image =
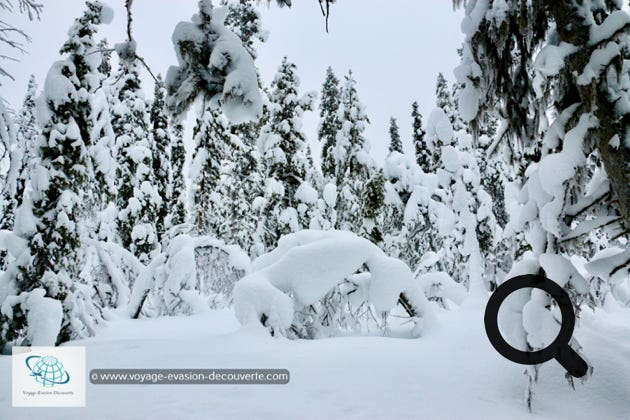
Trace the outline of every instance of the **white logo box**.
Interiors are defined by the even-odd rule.
[[[85,347],[32,347],[12,347],[12,407],[85,407],[86,399],[86,364]]]

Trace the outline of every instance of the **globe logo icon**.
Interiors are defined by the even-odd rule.
[[[30,376],[33,376],[38,383],[45,387],[52,387],[55,385],[59,385],[68,383],[70,379],[68,372],[64,369],[63,365],[56,357],[48,355],[43,357],[34,355],[26,358],[25,362],[27,367],[31,372]]]

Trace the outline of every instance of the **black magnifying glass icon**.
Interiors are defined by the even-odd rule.
[[[501,284],[491,296],[486,307],[484,321],[487,335],[494,348],[504,357],[516,363],[527,365],[540,364],[555,358],[571,375],[578,378],[584,376],[588,370],[588,365],[569,345],[575,326],[575,315],[571,301],[566,292],[556,283],[542,276],[534,275],[521,275],[508,280]],[[530,352],[519,350],[513,347],[504,339],[499,330],[498,321],[499,308],[505,299],[512,293],[523,288],[536,288],[547,292],[557,303],[560,309],[562,318],[560,332],[554,341],[544,349]]]

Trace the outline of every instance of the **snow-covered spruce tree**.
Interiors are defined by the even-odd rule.
[[[312,166],[314,177],[310,177],[307,173],[307,179],[312,179],[308,184],[314,186],[315,194],[311,194],[312,200],[309,204],[311,204],[310,213],[310,219],[309,228],[315,230],[327,230],[334,229],[336,222],[336,213],[337,189],[335,184],[331,182],[325,183],[322,174],[317,166]]]
[[[150,110],[150,121],[151,131],[149,139],[152,156],[152,168],[154,179],[153,183],[160,197],[160,203],[157,207],[155,224],[158,242],[161,242],[166,226],[166,220],[168,216],[171,190],[170,191],[171,168],[170,152],[171,140],[168,122],[169,120],[165,106],[165,87],[160,75],[158,74],[154,89],[154,98]]]
[[[392,117],[390,121],[389,133],[390,137],[389,152],[396,152],[403,153],[403,148],[398,126],[396,119]]]
[[[342,123],[340,117],[341,100],[340,95],[339,81],[335,75],[331,67],[327,67],[326,76],[321,92],[320,107],[320,118],[318,134],[318,139],[322,142],[321,165],[323,175],[326,180],[336,183],[340,181],[341,174],[339,170],[338,159],[339,158],[335,152],[336,147],[337,135],[341,131]]]
[[[441,215],[441,246],[438,253],[443,261],[447,272],[457,281],[476,293],[485,290],[485,255],[492,250],[496,236],[496,222],[492,213],[492,205],[491,196],[481,188],[480,174],[472,143],[472,137],[464,131],[454,133],[447,117],[441,109],[436,109],[431,115],[428,126],[428,135],[437,137],[438,143],[442,145],[440,152],[440,165],[437,171],[438,185],[447,193],[442,201],[445,206]]]
[[[68,40],[61,49],[66,58],[54,63],[47,75],[39,113],[42,133],[38,140],[35,155],[38,165],[30,183],[31,188],[16,217],[20,222],[15,224],[14,232],[24,240],[27,250],[17,262],[19,270],[9,269],[8,273],[15,273],[13,296],[4,296],[0,342],[4,343],[23,338],[31,343],[41,323],[31,323],[31,311],[38,312],[38,303],[46,306],[46,317],[52,321],[45,326],[48,339],[45,344],[50,345],[93,334],[93,323],[99,316],[91,301],[92,286],[79,276],[82,264],[81,237],[86,234],[82,230],[93,170],[88,148],[91,144],[90,129],[92,125],[89,93],[98,81],[94,76],[99,60],[92,60],[95,43],[93,39],[98,24],[111,20],[111,11],[99,2],[87,2],[87,11],[70,27]]]
[[[223,229],[225,211],[221,206],[230,206],[222,198],[218,190],[222,169],[223,158],[227,155],[229,137],[228,122],[218,109],[206,103],[203,110],[198,117],[193,132],[193,137],[195,145],[192,162],[190,169],[191,187],[190,205],[192,222],[198,234],[203,235],[212,235],[217,236]]]
[[[355,80],[350,70],[345,77],[345,82],[341,92],[342,114],[342,129],[336,137],[335,152],[339,172],[338,183],[337,216],[337,228],[358,233],[362,232],[361,201],[365,187],[370,179],[371,173],[375,165],[369,154],[369,144],[364,135],[364,131],[369,121],[364,108],[359,99]]]
[[[23,196],[26,189],[26,185],[35,167],[34,149],[39,130],[37,124],[35,108],[35,98],[37,87],[34,76],[31,75],[28,82],[27,90],[22,107],[15,119],[15,128],[11,122],[6,124],[3,134],[8,140],[2,142],[6,147],[11,146],[12,148],[9,152],[9,169],[2,190],[3,214],[0,223],[0,230],[13,230],[15,211],[22,203]],[[2,267],[7,266],[2,263]]]
[[[448,194],[438,184],[437,175],[425,173],[415,160],[397,152],[391,152],[384,161],[385,193],[383,215],[384,221],[383,225],[384,241],[382,247],[388,255],[399,258],[404,261],[416,272],[427,272],[435,267],[440,271],[447,271],[446,263],[435,254],[443,247],[443,236],[451,233],[452,227],[444,223],[448,215]],[[424,261],[422,268],[420,262]]]
[[[158,249],[158,239],[156,229],[156,220],[162,201],[155,182],[152,149],[150,142],[149,118],[138,72],[136,61],[122,61],[120,65],[117,87],[117,101],[113,108],[112,125],[116,136],[118,192],[116,199],[118,210],[118,230],[122,246],[132,252],[142,263],[147,264]],[[116,49],[133,48],[133,43],[125,43],[125,45],[118,44]]]
[[[538,144],[539,153],[531,154],[529,169],[524,173],[519,205],[510,210],[515,231],[523,231],[531,251],[515,266],[510,274],[535,273],[546,275],[563,286],[577,306],[589,291],[587,281],[580,276],[569,258],[573,252],[582,253],[581,238],[592,230],[606,227],[611,239],[616,236],[626,239],[630,220],[630,151],[627,140],[628,110],[618,105],[628,100],[630,81],[628,74],[628,34],[630,30],[630,18],[619,1],[601,2],[518,2],[476,2],[467,2],[463,29],[466,35],[461,66],[456,70],[458,82],[465,84],[458,96],[462,118],[477,127],[486,110],[500,104],[499,113],[503,121],[498,136],[514,149],[527,150]],[[612,290],[627,278],[630,267],[630,251],[622,248],[606,256],[600,255],[586,268],[591,274],[610,282]],[[552,315],[543,308],[555,305],[549,298],[534,292],[523,310],[522,321],[509,329],[519,331],[522,344],[535,349],[545,346],[539,330],[527,321],[530,308]],[[531,408],[536,368],[530,368],[527,401]],[[597,171],[585,170],[593,155],[602,162]]]
[[[384,214],[382,219],[384,239],[384,243],[383,248],[391,255],[398,256],[400,253],[400,245],[402,241],[401,230],[403,227],[403,215],[405,207],[414,187],[414,183],[404,176],[410,175],[407,173],[402,174],[402,167],[410,163],[405,160],[398,128],[395,118],[391,118],[389,132],[390,136],[389,153],[385,160],[383,180],[388,182],[383,182],[383,196]],[[410,169],[406,166],[404,172]],[[395,171],[389,169],[395,167]]]
[[[219,227],[218,236],[230,243],[235,243],[253,256],[263,251],[255,249],[255,234],[258,223],[258,216],[253,206],[254,200],[261,195],[263,182],[258,153],[255,146],[255,141],[241,125],[237,128],[233,127],[238,134],[231,133],[229,139],[230,147],[227,151],[229,156],[233,156],[233,162],[226,159],[223,168],[224,172],[219,187],[219,192],[222,198],[221,215],[225,220]],[[257,131],[252,123],[250,134],[255,134]]]
[[[379,169],[373,172],[371,177],[365,187],[362,199],[362,215],[363,219],[361,236],[366,238],[378,245],[383,242],[383,209],[385,205],[385,178],[382,170]]]
[[[259,207],[259,223],[257,235],[267,250],[275,247],[278,240],[282,235],[300,230],[309,226],[308,209],[301,193],[306,190],[310,191],[314,188],[308,184],[307,175],[311,171],[307,151],[306,137],[302,130],[302,116],[304,111],[312,110],[315,93],[308,93],[303,96],[299,96],[299,80],[296,66],[285,57],[282,62],[272,82],[269,97],[269,121],[262,129],[258,146],[263,166],[265,184],[264,189],[263,202]]]
[[[223,219],[218,232],[218,236],[231,243],[236,243],[252,255],[256,255],[264,250],[254,250],[254,238],[257,225],[257,215],[253,207],[254,199],[262,194],[262,177],[256,143],[259,137],[261,128],[268,119],[267,109],[263,106],[263,115],[260,121],[229,125],[228,141],[222,157],[222,172],[218,188],[219,194],[223,197],[219,217]],[[268,33],[262,29],[260,16],[253,3],[248,0],[223,0],[222,3],[227,4],[228,10],[225,22],[226,27],[237,35],[252,58],[256,59],[257,53],[255,43],[265,41]]]
[[[457,83],[449,86],[448,82],[441,72],[439,73],[436,82],[436,106],[444,111],[448,118],[454,131],[459,131],[465,129],[465,126],[459,115],[458,104],[453,95],[456,93],[459,87]]]
[[[449,86],[447,81],[442,73],[440,72],[437,77],[436,84],[436,106],[444,111],[447,116],[451,119],[453,108],[453,101],[451,95],[451,90]]]
[[[170,150],[169,156],[170,160],[169,165],[171,169],[171,173],[169,189],[169,202],[168,206],[169,212],[168,219],[166,223],[167,229],[185,223],[187,219],[186,206],[187,201],[184,168],[186,153],[183,137],[184,135],[184,126],[180,123],[171,123],[172,130]]]
[[[15,168],[18,164],[17,156],[12,157],[10,151],[14,149],[16,140],[16,129],[15,124],[9,110],[6,105],[4,99],[0,96],[0,137],[2,152],[0,162],[4,163],[8,158],[9,168],[9,172],[0,179],[2,183],[2,189],[0,192],[0,215],[2,218],[2,229],[11,229],[13,225],[14,221],[15,204],[14,200],[15,194],[15,183],[10,180],[12,171],[11,166]],[[5,270],[7,265],[7,250],[2,249],[0,252],[0,270]],[[13,172],[17,172],[14,168]]]
[[[435,170],[433,152],[428,147],[428,145],[425,140],[425,135],[426,133],[423,128],[422,120],[422,116],[419,111],[419,105],[417,101],[412,104],[412,110],[411,114],[412,118],[412,128],[413,126],[412,140],[414,147],[416,161],[425,173],[433,173]]]
[[[89,205],[91,210],[91,223],[94,227],[95,237],[101,240],[118,241],[117,224],[116,220],[117,214],[116,204],[117,186],[117,165],[116,136],[112,124],[113,117],[112,108],[117,102],[116,93],[116,88],[110,84],[111,66],[109,62],[111,54],[106,44],[100,41],[94,55],[99,51],[102,60],[97,69],[96,76],[99,84],[90,92],[92,111],[92,127],[91,132],[92,144],[89,150],[94,163],[95,175],[89,188],[93,191],[92,201]]]
[[[243,45],[242,40],[224,26],[226,8],[214,10],[210,0],[199,0],[199,13],[194,15],[191,22],[179,22],[172,37],[179,65],[170,67],[166,78],[167,104],[175,119],[181,120],[194,102],[199,100],[200,106],[194,131],[195,149],[191,170],[192,186],[190,201],[193,221],[198,232],[203,233],[217,232],[217,224],[210,219],[219,214],[217,188],[220,175],[222,155],[228,137],[227,122],[222,116],[221,111],[234,125],[257,119],[261,116],[262,106],[257,75],[252,56]]]

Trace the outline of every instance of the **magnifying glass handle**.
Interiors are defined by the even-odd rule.
[[[559,347],[558,352],[555,358],[567,371],[568,373],[577,378],[583,377],[587,373],[588,369],[588,364],[567,344]]]

